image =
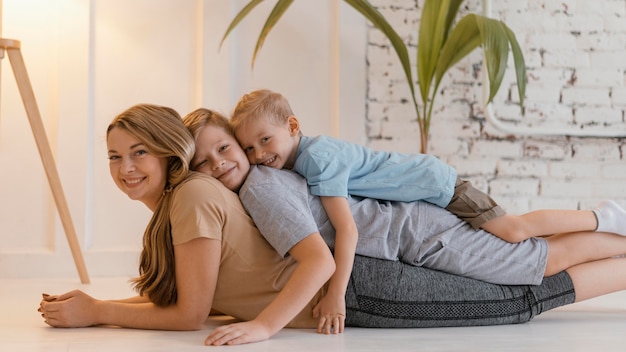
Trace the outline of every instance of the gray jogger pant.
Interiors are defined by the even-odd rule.
[[[540,285],[498,285],[392,261],[356,256],[351,278],[346,293],[346,326],[381,328],[438,327],[496,325],[522,323],[545,311],[574,302],[575,296],[573,284],[568,274],[564,272],[544,279]]]

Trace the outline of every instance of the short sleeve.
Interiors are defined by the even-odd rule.
[[[261,167],[257,166],[252,169],[246,182],[240,192],[240,198],[244,206],[256,224],[261,233],[280,255],[285,257],[292,247],[310,234],[319,232],[318,228],[309,206],[307,187],[305,181],[301,176],[289,171],[272,169],[267,167]]]
[[[170,212],[172,239],[174,245],[185,243],[196,238],[203,237],[222,241],[222,232],[227,214],[226,210],[227,206],[226,200],[222,195],[223,190],[213,183],[219,181],[211,179],[207,177],[195,177],[176,187],[173,195]]]
[[[350,176],[350,168],[342,161],[345,156],[341,155],[342,151],[330,145],[318,146],[313,143],[309,148],[303,151],[298,157],[294,170],[305,178],[310,188],[311,194],[318,196],[332,196],[347,197],[348,193],[348,184]],[[325,146],[329,149],[324,149]]]

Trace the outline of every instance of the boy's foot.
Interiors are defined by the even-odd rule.
[[[619,234],[626,237],[626,211],[615,202],[611,200],[605,200],[600,202],[596,209],[593,210],[596,215],[598,225],[596,229],[597,232],[607,232]]]

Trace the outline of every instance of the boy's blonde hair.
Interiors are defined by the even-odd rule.
[[[183,119],[184,124],[194,137],[196,139],[201,129],[207,126],[212,126],[220,128],[230,135],[234,137],[234,130],[227,118],[223,115],[215,111],[204,108],[199,108],[186,115]]]
[[[241,97],[234,108],[231,115],[231,125],[235,131],[241,126],[251,119],[262,118],[275,125],[282,125],[286,123],[288,118],[294,115],[292,110],[286,98],[280,94],[266,89],[259,89],[246,94]]]

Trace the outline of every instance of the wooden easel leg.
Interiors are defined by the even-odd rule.
[[[31,127],[49,183],[69,245],[80,279],[82,283],[90,283],[89,278],[80,247],[67,204],[53,156],[36,102],[34,94],[19,47],[5,47],[7,53],[15,76],[20,93]]]

